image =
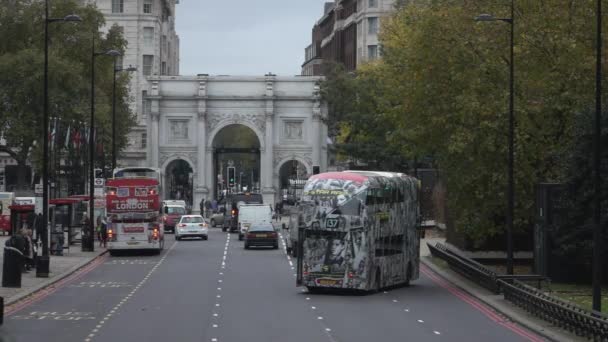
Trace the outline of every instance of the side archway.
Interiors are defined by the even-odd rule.
[[[312,173],[312,165],[302,158],[293,156],[295,157],[283,159],[277,166],[275,173],[278,177],[279,200],[283,202],[283,204],[292,205],[301,197],[304,186],[308,178]]]

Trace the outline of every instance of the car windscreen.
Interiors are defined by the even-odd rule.
[[[203,223],[204,221],[202,217],[182,217],[181,222],[182,223]]]
[[[271,225],[254,225],[248,230],[251,232],[255,232],[270,231],[274,231],[274,227]]]
[[[184,215],[186,214],[185,209],[182,207],[166,207],[165,209],[165,213],[167,214]]]

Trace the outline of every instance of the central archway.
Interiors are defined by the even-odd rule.
[[[174,200],[185,200],[189,210],[192,207],[193,201],[193,169],[187,161],[181,159],[177,159],[170,162],[165,169],[165,178],[164,182],[165,188],[165,199]]]
[[[241,124],[232,124],[222,128],[213,138],[214,162],[213,160],[215,178],[214,187],[214,194],[216,198],[221,198],[227,193],[231,193],[245,191],[260,192],[260,172],[261,168],[260,147],[260,142],[256,133],[250,128]],[[229,176],[234,176],[231,180]]]

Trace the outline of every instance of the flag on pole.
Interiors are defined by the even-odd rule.
[[[68,125],[66,133],[66,136],[64,146],[65,149],[68,149],[69,145],[70,137],[70,131],[71,125]]]
[[[52,122],[51,123],[51,131],[49,139],[50,137],[50,141],[51,147],[50,145],[50,150],[53,150],[54,148],[54,144],[56,135],[57,123],[57,118],[53,118]]]

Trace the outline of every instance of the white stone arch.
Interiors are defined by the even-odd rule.
[[[249,128],[254,132],[258,139],[260,147],[260,151],[264,151],[265,147],[265,141],[264,136],[265,138],[264,132],[261,132],[256,125],[248,121],[235,120],[231,118],[227,118],[219,122],[215,128],[210,132],[206,146],[213,147],[213,143],[215,138],[220,131],[224,128],[233,125],[241,125],[245,126]]]

